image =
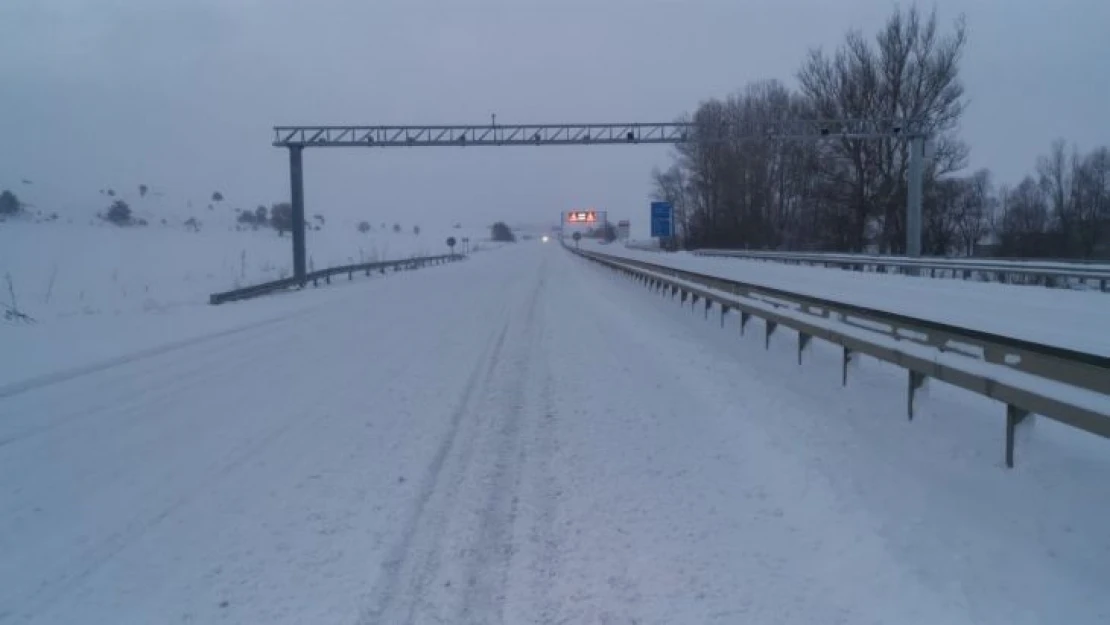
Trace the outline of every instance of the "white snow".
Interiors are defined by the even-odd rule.
[[[953,261],[963,265],[979,265],[1000,266],[1017,270],[1027,269],[1031,267],[1038,269],[1052,269],[1073,270],[1077,268],[1102,271],[1110,270],[1110,263],[1099,260],[1090,261],[1078,260],[1068,262],[1036,259],[1015,259],[1009,258],[1001,259],[986,257],[946,256],[934,259],[941,262]],[[871,262],[887,262],[906,261],[927,263],[934,260],[930,257],[912,257],[892,255],[850,254],[823,252],[805,253],[800,251],[799,254],[816,256],[831,261],[855,261],[864,264]],[[792,253],[766,252],[752,251],[753,258],[762,255],[769,259],[781,258]],[[691,252],[695,255],[704,254],[728,254],[734,250],[703,249]],[[653,246],[650,242],[631,242],[625,246],[640,249]]]
[[[0,302],[10,304],[5,275],[11,275],[20,309],[41,322],[74,316],[122,314],[132,312],[160,312],[177,306],[205,302],[209,293],[291,276],[292,243],[288,233],[282,238],[273,229],[235,231],[230,223],[205,225],[199,233],[167,226],[119,227],[107,224],[67,223],[29,223],[16,221],[0,224]],[[485,244],[489,231],[470,232],[445,228],[426,228],[418,236],[407,230],[400,233],[376,230],[366,234],[359,233],[354,225],[326,224],[321,231],[308,231],[306,245],[310,270],[348,264],[448,253],[447,236],[471,236],[473,241]]]
[[[1038,420],[1021,429],[1017,469],[1002,469],[1002,407],[938,383],[925,386],[914,422],[905,421],[904,372],[863,358],[853,365],[848,389],[839,387],[839,352],[816,340],[799,368],[789,332],[778,332],[765,353],[760,332],[741,338],[732,316],[720,327],[550,243],[530,242],[446,266],[213,308],[205,315],[176,314],[173,325],[129,337],[129,349],[148,352],[24,387],[11,376],[0,403],[0,622],[35,623],[735,623],[1096,623],[1110,618],[1110,550],[1107,442]],[[61,352],[71,336],[36,333],[18,348]],[[127,334],[128,326],[101,315],[87,317],[87,333]],[[192,339],[160,352],[151,348],[185,337]],[[4,340],[37,326],[14,326]]]
[[[0,349],[21,355],[20,359],[0,358],[0,384],[91,364],[130,353],[150,344],[192,338],[315,305],[321,298],[276,297],[261,305],[249,301],[217,312],[208,305],[209,294],[291,275],[291,239],[271,229],[236,231],[232,212],[221,208],[195,233],[180,226],[179,220],[166,226],[153,222],[145,227],[120,227],[94,221],[35,223],[16,219],[0,225],[0,311],[12,305],[7,281],[10,277],[18,309],[36,321],[32,324],[5,322],[0,315]],[[495,249],[501,244],[488,242],[488,230],[425,227],[418,236],[407,229],[398,234],[375,223],[372,233],[359,233],[353,224],[336,222],[308,232],[307,247],[311,267],[319,268],[363,262],[448,253],[447,236],[471,238],[471,251]]]
[[[1104,293],[955,280],[923,279],[907,276],[832,270],[820,267],[798,266],[735,258],[707,257],[686,253],[661,254],[583,240],[582,248],[749,283],[926,319],[1104,356],[1110,356],[1110,298]]]

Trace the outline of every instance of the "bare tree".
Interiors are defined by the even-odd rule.
[[[917,119],[936,144],[924,171],[923,248],[930,254],[975,253],[976,244],[989,232],[997,235],[1001,253],[1019,256],[1110,256],[1110,148],[1101,147],[1083,156],[1060,140],[1036,164],[1035,174],[995,193],[989,170],[981,169],[966,177],[958,174],[967,164],[968,148],[958,135],[958,124],[966,105],[959,69],[968,31],[961,16],[943,33],[935,11],[924,14],[913,6],[893,13],[873,40],[853,30],[833,52],[812,49],[797,74],[799,88],[796,92],[775,81],[756,82],[726,98],[703,101],[687,119],[692,124],[690,140],[677,145],[672,166],[652,171],[653,197],[671,202],[683,245],[857,251],[871,248],[893,253],[905,251],[905,206],[908,183],[908,141],[903,137],[872,139],[838,139],[815,143],[793,142],[774,137],[754,137],[747,131],[757,123],[782,119]]]
[[[132,213],[128,204],[121,199],[117,199],[112,204],[104,215],[104,219],[116,225],[127,225],[132,223]]]
[[[1076,164],[1074,209],[1077,228],[1076,238],[1080,254],[1086,257],[1092,256],[1100,244],[1110,248],[1110,149],[1104,146],[1094,150]]]
[[[671,203],[674,213],[676,238],[682,239],[689,231],[689,216],[687,208],[685,182],[683,170],[677,165],[673,165],[665,171],[653,170],[652,175],[653,188],[652,193],[653,199]]]
[[[9,190],[0,191],[0,215],[11,214],[18,213],[21,209],[22,205],[17,196]]]
[[[969,256],[974,254],[975,246],[990,230],[992,203],[992,187],[990,170],[980,169],[970,177],[961,181],[962,189],[955,207],[954,219],[957,233],[961,242],[962,253]]]
[[[286,231],[292,231],[293,226],[292,217],[292,204],[285,202],[272,204],[270,211],[270,221],[272,226],[278,230],[279,236],[283,236]]]
[[[935,11],[924,18],[915,7],[893,13],[876,39],[877,49],[873,49],[858,31],[850,32],[841,48],[831,57],[820,50],[812,50],[797,77],[818,118],[909,118],[923,120],[927,131],[936,138],[936,153],[926,174],[926,184],[933,184],[937,178],[964,167],[968,149],[955,135],[956,126],[965,107],[963,86],[959,78],[959,60],[966,42],[966,27],[962,17],[956,20],[949,35],[940,36]],[[905,232],[904,209],[908,163],[908,142],[894,139],[871,140],[843,139],[828,146],[827,158],[821,161],[825,200],[844,207],[840,218],[850,220],[848,248],[862,249],[871,219],[878,221],[881,247],[893,251],[904,251]]]
[[[1073,155],[1070,163],[1066,150],[1065,141],[1056,139],[1052,144],[1048,155],[1039,158],[1036,167],[1038,182],[1049,205],[1049,213],[1061,231],[1066,232],[1074,231],[1076,218],[1073,209],[1075,196],[1073,192],[1074,174],[1073,162],[1077,165],[1078,157]]]
[[[959,75],[959,58],[966,41],[963,19],[957,19],[949,33],[941,35],[934,12],[925,17],[913,8],[895,12],[873,42],[854,30],[833,53],[813,49],[798,73],[800,92],[793,92],[778,81],[755,82],[730,97],[704,101],[688,119],[693,125],[691,140],[678,145],[672,168],[653,172],[654,196],[672,202],[684,245],[792,249],[862,250],[871,245],[895,252],[904,250],[908,155],[907,140],[894,138],[879,140],[843,139],[818,143],[791,142],[777,137],[754,137],[745,131],[754,123],[797,118],[920,118],[936,140],[936,153],[925,173],[926,197],[931,199],[933,246],[959,246],[954,211],[966,200],[959,185],[936,189],[937,182],[965,166],[967,149],[954,132],[965,105]]]
[[[1002,219],[1001,240],[1005,254],[1017,256],[1038,256],[1046,253],[1046,243],[1042,235],[1047,233],[1049,222],[1049,212],[1043,189],[1031,176],[1026,176],[1013,190],[1009,191],[1004,200],[1005,211]]]

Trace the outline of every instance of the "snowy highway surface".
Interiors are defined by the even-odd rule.
[[[846,390],[840,387],[839,351],[818,342],[799,368],[791,335],[780,331],[766,353],[760,331],[740,337],[735,318],[721,326],[555,246],[531,241],[477,256],[465,262],[223,307],[206,314],[204,332],[181,326],[102,364],[0,382],[0,623],[486,624],[905,623],[1095,623],[1110,620],[1110,456],[1106,442],[1038,419],[1021,431],[1019,467],[1002,469],[1002,407],[990,401],[930,381],[912,424],[905,421],[904,372],[861,358]],[[234,315],[236,326],[215,331],[211,315]]]

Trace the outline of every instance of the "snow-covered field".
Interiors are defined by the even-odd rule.
[[[118,227],[105,224],[29,223],[13,222],[0,224],[0,281],[10,274],[21,310],[40,321],[77,315],[115,314],[139,310],[152,311],[206,300],[209,293],[289,276],[291,272],[291,236],[280,237],[272,228],[241,232],[225,227],[205,227],[199,232],[154,225],[143,227]],[[360,262],[447,253],[446,237],[470,236],[473,243],[486,241],[489,230],[474,232],[443,228],[423,230],[418,236],[409,231],[358,233],[354,226],[333,225],[306,234],[310,269]],[[1,298],[8,304],[9,293],[5,282]]]
[[[937,384],[927,385],[913,423],[905,421],[904,372],[863,358],[855,363],[847,390],[840,387],[838,350],[817,341],[799,368],[791,335],[777,332],[767,353],[757,331],[741,337],[731,315],[724,328],[548,243],[529,242],[426,270],[206,309],[209,315],[183,315],[128,356],[60,376],[0,387],[0,622],[37,623],[638,623],[1099,623],[1110,618],[1108,443],[1040,420],[1022,428],[1018,468],[1002,469],[1002,410],[995,402]],[[109,338],[129,330],[100,314],[89,318]]]
[[[787,265],[747,259],[699,256],[685,252],[663,254],[615,245],[602,245],[592,240],[582,240],[583,248],[686,270],[907,315],[1110,357],[1110,299],[1105,293],[940,279],[924,279],[908,276],[833,270],[820,267]]]
[[[29,219],[0,222],[0,312],[13,304],[36,323],[6,321],[0,314],[0,345],[6,353],[20,353],[20,358],[0,358],[0,384],[54,372],[56,368],[81,366],[133,351],[153,339],[174,340],[247,322],[241,307],[217,313],[208,309],[208,294],[291,275],[291,238],[268,228],[238,231],[231,211],[202,211],[202,216],[212,214],[197,233],[181,226],[181,218],[171,219],[169,226],[158,223],[149,211],[150,226],[119,227],[93,219],[34,223]],[[455,229],[449,224],[427,226],[416,236],[409,225],[398,234],[375,223],[370,233],[358,233],[355,223],[337,221],[306,233],[310,267],[318,268],[353,263],[447,253],[446,239],[469,237],[472,251],[494,250],[499,244],[488,242],[489,229]],[[262,306],[277,311],[304,306],[307,299],[290,298]]]

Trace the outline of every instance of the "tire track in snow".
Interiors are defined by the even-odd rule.
[[[457,489],[443,487],[444,467],[453,451],[465,456],[470,452],[468,441],[460,441],[460,434],[466,418],[472,411],[472,401],[477,391],[486,385],[497,365],[505,342],[508,326],[507,322],[501,324],[497,336],[486,343],[491,346],[478,360],[451,415],[448,430],[437,450],[421,483],[417,500],[405,524],[403,532],[382,565],[381,578],[371,593],[368,607],[363,610],[358,621],[359,625],[411,622],[418,599],[427,585],[437,554],[439,538],[446,520],[443,502],[432,502],[435,497],[451,497]],[[410,602],[407,606],[399,602],[402,597]],[[399,618],[399,610],[405,614],[403,622]]]
[[[551,596],[552,587],[558,576],[560,564],[559,540],[556,534],[555,519],[562,494],[553,463],[559,448],[557,429],[559,418],[554,405],[555,384],[548,355],[552,347],[546,335],[537,350],[545,356],[538,363],[540,368],[532,378],[536,386],[533,390],[538,398],[538,413],[520,449],[522,468],[518,494],[521,502],[513,539],[518,547],[507,567],[507,600],[502,621],[512,623],[536,623],[548,625],[556,622],[558,605]]]
[[[279,420],[263,425],[255,437],[245,436],[217,463],[192,478],[185,489],[155,506],[145,507],[143,503],[157,500],[163,484],[155,484],[135,497],[137,508],[124,523],[102,538],[89,543],[62,574],[43,580],[34,592],[26,596],[27,614],[40,616],[70,596],[107,564],[200,495],[209,491],[212,484],[221,481],[251,460],[261,455],[277,441],[295,429],[313,427],[324,415],[305,420],[304,416],[311,413],[311,407],[328,394],[325,390],[301,397],[289,404]],[[263,364],[252,371],[253,379],[274,381],[282,388],[296,381],[298,373],[285,366],[281,359],[270,357],[272,352],[288,350],[288,346],[271,338],[256,345],[257,337],[252,334],[252,339],[207,346],[200,356],[214,358],[213,366],[207,367],[175,359],[161,373],[158,388],[132,397],[129,410],[113,413],[111,419],[98,423],[95,439],[127,436],[139,425],[163,420],[145,418],[160,411],[156,407],[177,397],[189,398],[206,389],[205,381],[224,377],[225,372],[252,361]],[[233,391],[219,396],[218,400],[237,405],[258,388],[247,384],[234,387]],[[56,425],[84,425],[84,420]],[[188,427],[198,427],[201,421],[193,421]],[[172,436],[176,430],[167,430],[165,436]],[[223,362],[230,355],[236,359]],[[61,432],[68,437],[72,432]]]
[[[506,392],[495,397],[503,407],[502,420],[493,422],[493,472],[482,480],[487,495],[481,510],[476,540],[469,552],[472,556],[467,562],[464,576],[466,585],[459,622],[477,625],[503,622],[515,526],[524,463],[522,432],[528,427],[527,419],[534,423],[537,419],[527,401],[532,379],[531,374],[537,355],[542,355],[538,342],[543,319],[536,320],[540,297],[546,282],[546,257],[540,268],[540,277],[530,296],[522,330],[527,334],[527,340],[521,342],[522,350],[516,354],[509,367]]]
[[[421,488],[421,494],[402,535],[383,565],[383,576],[358,621],[359,625],[437,622],[487,624],[502,622],[508,583],[520,483],[525,456],[521,438],[528,425],[531,362],[535,358],[541,320],[537,315],[547,262],[539,267],[539,276],[523,298],[512,288],[505,322],[492,349],[480,360],[452,416],[452,426],[432,461]]]
[[[211,484],[222,479],[264,451],[276,441],[295,427],[311,427],[323,417],[318,417],[309,423],[295,418],[285,421],[259,439],[246,443],[223,464],[193,485],[152,516],[135,518],[120,530],[111,534],[107,539],[92,546],[75,568],[69,571],[59,579],[49,580],[35,594],[25,600],[30,607],[26,614],[39,614],[79,587],[89,578],[117,555],[167,519],[198,495],[210,489]]]
[[[187,359],[170,361],[164,366],[151,366],[136,372],[134,376],[127,376],[126,384],[113,379],[103,380],[98,384],[111,394],[94,396],[96,403],[75,405],[51,414],[49,419],[36,419],[26,426],[5,435],[0,433],[0,447],[30,439],[82,421],[99,418],[105,413],[111,413],[115,427],[127,427],[132,423],[121,419],[126,414],[138,411],[138,418],[144,417],[143,411],[153,403],[173,401],[178,393],[192,393],[209,386],[203,382],[226,380],[230,373],[257,362],[268,362],[285,351],[286,347],[263,335],[252,335],[239,341],[213,345]],[[25,411],[29,414],[40,414],[44,411],[37,406],[17,403],[14,410]],[[136,394],[132,388],[144,388],[144,393]],[[56,403],[56,398],[44,398],[50,404]],[[14,409],[5,407],[4,413]],[[118,368],[129,363],[119,363]]]
[[[310,308],[259,322],[151,348],[92,365],[43,376],[0,388],[0,417],[44,413],[43,407],[57,403],[57,397],[49,393],[35,393],[14,399],[7,399],[27,392],[49,389],[61,384],[81,380],[96,389],[97,404],[84,404],[52,413],[49,419],[37,419],[23,427],[4,423],[0,426],[13,427],[14,431],[0,431],[0,447],[52,431],[75,420],[99,417],[106,412],[119,413],[135,406],[151,404],[150,394],[190,387],[184,381],[192,379],[194,388],[202,388],[200,382],[223,380],[255,362],[269,362],[288,353],[288,343],[274,339],[286,331],[274,324],[295,320],[300,323],[291,334],[309,335],[327,330],[333,322],[334,309]],[[89,389],[67,386],[66,393],[86,393]],[[143,395],[135,395],[133,388],[146,389]],[[162,401],[174,400],[173,394],[167,394]],[[13,390],[8,396],[4,394],[9,387]],[[85,379],[94,374],[103,374],[91,379]],[[314,312],[306,319],[299,318]]]
[[[269,326],[293,319],[315,311],[309,309],[258,322],[254,322],[229,329],[168,343],[154,347],[124,354],[113,358],[91,364],[50,373],[11,383],[0,385],[0,399],[5,399],[28,391],[50,386],[88,375],[172,352],[189,347],[208,343],[214,340],[240,334],[252,334],[252,330],[270,331]]]

